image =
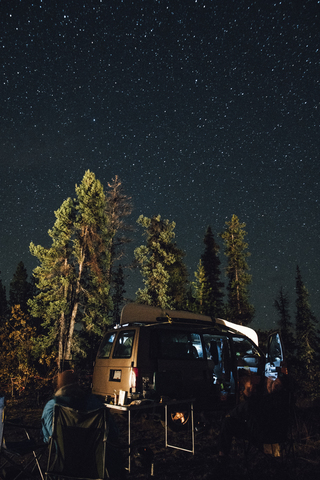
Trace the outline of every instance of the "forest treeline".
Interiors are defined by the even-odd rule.
[[[55,213],[56,221],[48,232],[52,245],[48,248],[30,243],[30,253],[37,258],[38,265],[29,277],[24,264],[20,262],[10,284],[8,296],[0,278],[0,339],[1,343],[0,380],[2,390],[31,388],[44,382],[67,362],[75,363],[84,368],[91,368],[101,337],[108,325],[119,322],[122,305],[130,301],[171,309],[187,310],[208,315],[214,318],[220,317],[241,325],[249,325],[254,317],[254,306],[250,303],[249,288],[251,281],[247,260],[250,255],[246,241],[245,225],[234,214],[220,235],[227,260],[225,283],[220,270],[220,250],[210,226],[206,230],[203,241],[203,249],[194,278],[190,281],[184,259],[185,253],[175,242],[175,223],[157,216],[151,218],[140,216],[136,221],[144,236],[144,243],[134,250],[134,259],[127,259],[126,247],[130,242],[134,228],[130,221],[132,201],[124,192],[121,180],[117,176],[104,188],[92,171],[86,171],[80,185],[75,185],[75,197],[66,199]],[[291,319],[288,293],[281,288],[274,302],[278,323],[286,349],[286,357],[302,394],[314,398],[320,396],[320,351],[317,321],[311,310],[308,291],[303,282],[300,270],[297,265],[296,285],[295,318]],[[126,298],[125,286],[128,269],[139,269],[144,286],[138,289],[134,299]],[[267,332],[258,332],[263,341]]]

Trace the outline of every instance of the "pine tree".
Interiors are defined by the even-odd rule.
[[[191,287],[192,289],[192,300],[188,306],[190,310],[196,313],[204,314],[209,315],[208,311],[210,311],[211,305],[212,294],[212,290],[209,284],[205,270],[201,260],[200,260],[197,271],[195,273],[196,281],[192,283]]]
[[[207,229],[204,239],[205,248],[204,252],[201,256],[201,259],[204,270],[207,283],[210,289],[210,295],[206,309],[204,313],[214,318],[222,317],[224,312],[223,297],[224,295],[222,291],[224,284],[220,280],[221,273],[220,268],[221,263],[218,257],[219,247],[215,241],[210,225]]]
[[[284,292],[282,286],[279,291],[278,295],[274,302],[274,306],[279,316],[278,324],[280,328],[281,332],[281,336],[284,344],[285,350],[286,360],[290,361],[294,354],[294,350],[295,346],[294,338],[292,330],[293,325],[292,324],[289,309],[289,304],[288,293]]]
[[[115,263],[121,259],[124,255],[124,246],[131,242],[131,239],[126,234],[133,231],[133,227],[129,224],[127,224],[125,220],[132,212],[132,207],[131,198],[124,194],[122,182],[116,175],[112,182],[108,184],[109,189],[106,194],[107,198],[107,216],[109,220],[109,228],[111,235],[111,244],[110,251],[111,255],[110,264],[110,271],[109,275],[112,283],[112,269]]]
[[[114,323],[119,324],[120,320],[121,309],[124,303],[124,294],[127,292],[124,288],[125,285],[123,268],[120,264],[114,273],[113,277],[113,293],[112,297],[113,307],[113,317]]]
[[[28,282],[28,276],[27,271],[22,261],[20,261],[18,265],[15,273],[10,283],[9,296],[9,303],[11,308],[19,304],[21,309],[24,313],[28,313],[28,301],[32,296],[32,288],[30,282]]]
[[[167,266],[167,270],[169,274],[168,287],[168,295],[171,300],[171,308],[178,310],[184,310],[186,305],[187,293],[188,277],[188,273],[187,268],[184,262],[185,252],[178,248],[174,243],[174,246],[170,245],[175,256],[175,262]]]
[[[296,332],[297,352],[298,370],[299,382],[302,391],[305,395],[316,396],[320,395],[319,382],[320,378],[317,354],[319,354],[319,339],[317,335],[316,324],[316,319],[310,308],[308,291],[302,280],[301,272],[297,265],[296,274],[296,292],[297,296],[296,303]]]
[[[251,282],[251,276],[247,273],[249,269],[246,259],[251,253],[247,252],[248,244],[243,240],[247,233],[244,231],[245,223],[240,223],[237,216],[233,215],[231,221],[226,223],[225,231],[221,235],[225,245],[225,254],[228,259],[228,263],[226,273],[228,280],[227,291],[228,289],[228,303],[226,309],[227,316],[229,320],[240,325],[247,325],[252,321],[254,314],[254,308],[249,302],[248,286]]]
[[[8,308],[6,294],[6,289],[4,285],[3,286],[2,281],[0,278],[0,324],[1,322],[1,321],[5,316],[7,314]],[[1,271],[0,273],[1,275]]]
[[[107,192],[107,216],[109,219],[109,229],[111,233],[110,255],[111,253],[109,274],[111,291],[113,303],[113,310],[112,314],[114,322],[117,323],[120,321],[120,311],[124,301],[123,296],[125,292],[124,287],[124,269],[129,267],[124,264],[124,258],[126,254],[126,246],[133,240],[127,235],[133,231],[133,226],[127,223],[126,219],[132,212],[132,208],[131,197],[124,194],[122,182],[116,175],[112,182],[108,183],[109,190]],[[121,265],[117,262],[122,261]]]
[[[86,171],[81,184],[75,188],[77,196],[75,200],[68,198],[55,213],[56,221],[52,229],[48,232],[52,240],[52,246],[47,249],[41,246],[30,245],[31,253],[39,259],[41,265],[35,268],[34,273],[40,293],[29,302],[32,314],[36,317],[43,317],[43,325],[48,333],[41,339],[41,343],[44,348],[52,348],[57,345],[59,366],[65,361],[71,361],[72,353],[79,353],[79,344],[76,340],[75,328],[76,322],[89,337],[101,336],[105,326],[108,322],[108,312],[111,306],[110,301],[108,275],[110,264],[110,248],[111,236],[108,227],[108,219],[106,215],[106,200],[101,183],[97,180],[92,172]]]
[[[184,254],[173,241],[175,235],[174,233],[175,223],[168,220],[162,220],[160,215],[150,218],[141,215],[137,221],[145,230],[145,234],[147,238],[146,244],[136,248],[134,253],[144,280],[145,288],[137,291],[137,302],[165,308],[173,308],[175,302],[179,302],[181,297],[176,294],[179,290],[177,285],[180,280],[182,286],[185,281],[182,275],[177,274],[177,270],[183,274],[183,270],[181,267],[182,259]]]
[[[42,319],[42,325],[46,333],[39,338],[39,350],[58,349],[57,355],[59,366],[67,359],[66,348],[69,333],[68,324],[70,314],[72,310],[73,286],[76,276],[73,258],[73,226],[75,219],[75,205],[72,199],[68,198],[55,213],[56,221],[52,229],[47,232],[52,239],[52,246],[47,249],[39,245],[30,244],[30,251],[40,261],[40,266],[36,267],[33,272],[39,294],[29,301],[30,311],[34,317]]]

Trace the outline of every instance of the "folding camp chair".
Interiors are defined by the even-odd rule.
[[[30,478],[39,478],[44,479],[40,463],[40,451],[43,452],[47,447],[43,442],[37,441],[30,435],[30,430],[33,429],[40,433],[40,429],[11,422],[4,421],[4,398],[1,396],[0,401],[0,478],[5,477],[6,471],[11,470],[10,479],[14,480],[20,477],[23,479]],[[7,433],[11,429],[11,435],[8,435],[8,441],[5,440],[6,436],[3,432]],[[15,441],[10,441],[12,436]]]
[[[109,477],[105,463],[107,438],[108,432],[107,411],[105,407],[89,412],[82,412],[56,404],[54,408],[53,423],[53,431],[49,445],[49,454],[47,470],[45,476],[47,480],[67,480],[72,479],[99,480],[103,480]]]

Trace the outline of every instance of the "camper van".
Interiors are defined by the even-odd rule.
[[[283,366],[283,350],[279,333],[274,334],[269,340],[270,353],[266,356],[259,347],[257,334],[253,329],[231,323],[221,319],[213,320],[208,316],[182,311],[170,311],[155,307],[131,303],[123,307],[120,323],[106,332],[100,346],[95,362],[93,376],[93,393],[110,403],[121,402],[130,403],[135,400],[148,399],[158,401],[165,399],[187,399],[194,398],[196,407],[201,410],[229,408],[237,403],[241,395],[241,378],[250,375],[257,387],[261,388],[265,375],[277,376]]]

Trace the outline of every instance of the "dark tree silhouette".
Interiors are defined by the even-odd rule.
[[[249,268],[246,259],[251,254],[247,252],[248,244],[243,240],[247,233],[244,231],[245,223],[240,223],[237,216],[233,215],[231,221],[226,223],[226,227],[221,236],[225,244],[225,254],[228,259],[228,263],[226,273],[228,280],[227,291],[228,289],[228,303],[226,307],[227,317],[233,322],[242,325],[247,325],[252,321],[254,314],[254,308],[249,302],[248,286],[251,282],[251,277],[248,273]]]
[[[205,313],[213,318],[222,317],[224,310],[223,299],[224,295],[222,290],[225,284],[220,279],[221,274],[220,267],[221,262],[218,256],[219,250],[219,245],[216,243],[210,225],[207,229],[204,239],[205,249],[201,257],[202,265],[204,269],[207,284],[210,290],[209,297],[207,301],[207,309]]]

